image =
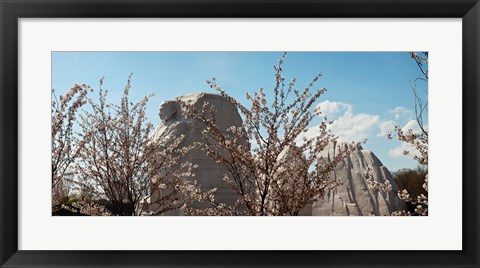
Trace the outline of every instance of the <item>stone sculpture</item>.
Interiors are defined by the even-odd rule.
[[[207,93],[193,93],[181,97],[177,97],[175,101],[166,101],[161,104],[159,115],[162,120],[162,124],[155,129],[154,138],[159,139],[165,144],[183,134],[183,140],[179,146],[189,146],[197,142],[202,142],[202,132],[205,128],[203,124],[198,121],[188,117],[182,111],[180,104],[182,102],[192,105],[199,111],[200,111],[204,103],[208,102],[210,106],[217,110],[217,124],[219,129],[223,131],[232,126],[242,127],[242,120],[235,106],[220,95]],[[202,151],[197,149],[193,149],[183,156],[182,161],[187,161],[196,166],[194,178],[200,186],[201,190],[205,192],[217,187],[215,194],[216,201],[232,206],[238,197],[234,192],[222,179],[224,174],[228,174],[227,170],[219,165]],[[152,205],[162,194],[163,190],[153,194],[149,201]],[[184,215],[180,210],[166,212],[161,215]],[[200,208],[206,205],[198,203],[190,206],[194,208]]]
[[[391,212],[405,209],[405,203],[397,195],[398,188],[391,174],[388,170],[375,155],[373,152],[365,150],[360,146],[337,166],[330,178],[338,184],[335,188],[329,191],[323,198],[312,204],[312,210],[311,215],[316,216],[377,216],[390,215]],[[387,193],[382,191],[370,189],[366,180],[365,175],[368,165],[373,169],[373,177],[375,181],[382,183],[388,180],[392,186],[392,191]],[[321,154],[322,158],[328,161],[334,157],[337,151],[346,149],[348,145],[345,143],[335,143],[330,144]]]
[[[177,101],[166,101],[161,103],[159,110],[159,116],[162,122],[162,124],[156,128],[153,135],[153,139],[162,141],[162,146],[166,147],[169,142],[185,134],[187,130],[187,124],[185,120],[181,116],[181,110],[179,109],[179,105]]]
[[[185,136],[188,127],[186,122],[181,115],[181,110],[178,102],[173,100],[162,102],[159,109],[159,116],[162,122],[159,126],[155,128],[153,135],[153,139],[160,142],[160,147],[166,148],[169,144],[181,136]],[[158,207],[156,203],[161,197],[172,193],[173,189],[153,189],[150,197],[148,201],[150,205],[147,211],[157,211]],[[171,216],[183,215],[183,212],[179,208],[162,213],[162,215]],[[179,146],[184,146],[184,142],[183,139]]]
[[[193,164],[198,166],[195,170],[195,179],[201,187],[202,191],[205,192],[214,188],[218,188],[215,194],[216,201],[230,205],[234,204],[238,197],[230,187],[222,179],[225,174],[229,174],[227,170],[219,165],[202,151],[195,149],[185,155],[185,160]],[[242,127],[242,120],[235,105],[231,103],[225,98],[218,94],[206,93],[193,93],[176,98],[177,100],[194,106],[200,112],[204,103],[208,102],[209,106],[214,108],[216,112],[217,127],[222,131],[226,131],[230,126]],[[203,142],[202,131],[206,128],[203,124],[196,120],[184,117],[188,124],[188,129],[184,141],[186,145],[190,145],[196,142]],[[197,204],[197,207],[202,207],[202,204]]]

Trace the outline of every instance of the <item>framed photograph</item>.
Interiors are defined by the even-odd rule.
[[[479,1],[300,1],[106,1],[0,1],[1,31],[1,165],[1,214],[0,267],[91,267],[114,266],[140,267],[227,266],[264,267],[365,267],[374,266],[409,267],[479,267],[478,153],[479,53]]]

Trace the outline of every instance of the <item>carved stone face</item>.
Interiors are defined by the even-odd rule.
[[[164,122],[166,122],[173,118],[176,112],[176,110],[175,106],[171,103],[169,103],[164,102],[160,105],[159,114],[160,119]]]

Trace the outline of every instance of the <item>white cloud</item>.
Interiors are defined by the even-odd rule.
[[[414,133],[416,133],[420,132],[420,129],[416,120],[409,120],[402,128],[403,131],[407,131],[411,129]]]
[[[372,132],[380,125],[380,116],[363,113],[356,114],[353,112],[353,108],[350,104],[339,102],[332,102],[327,100],[316,106],[326,115],[330,118],[332,117],[336,118],[333,123],[329,128],[333,133],[339,137],[339,140],[350,142],[351,141],[362,141],[368,138]],[[317,132],[317,126],[309,129],[305,135],[308,138],[313,137]],[[340,116],[335,116],[340,113]]]
[[[337,114],[341,111],[350,110],[352,110],[352,106],[348,104],[339,102],[330,102],[329,99],[318,104],[316,107],[318,109],[325,115],[329,116],[333,116]]]
[[[323,114],[330,118],[334,119],[334,123],[327,128],[337,135],[339,140],[348,142],[355,141],[362,141],[371,138],[373,133],[379,138],[386,138],[388,132],[394,133],[394,128],[397,122],[393,120],[384,120],[378,115],[363,113],[356,114],[352,105],[340,102],[332,102],[327,100],[321,103],[317,106]],[[401,128],[406,132],[409,128],[418,133],[420,129],[417,124],[416,120],[412,120],[413,112],[403,107],[396,107],[386,113],[395,115],[393,116],[405,120],[410,120]],[[406,156],[402,153],[406,150],[413,154],[417,153],[416,149],[409,144],[401,142],[399,146],[388,151],[388,154],[393,157],[406,157],[411,158],[411,156]],[[302,137],[311,138],[318,134],[318,126],[307,129],[309,130],[298,138],[297,142],[301,142]]]
[[[388,111],[388,115],[389,114],[393,115],[394,119],[398,121],[398,120],[402,119],[409,120],[413,117],[413,113],[412,110],[410,110],[404,107],[398,106],[393,109]]]
[[[389,150],[389,155],[393,157],[407,157],[411,158],[411,156],[406,156],[402,153],[406,150],[411,154],[409,155],[419,155],[417,149],[408,143],[402,142],[399,146],[393,149]],[[401,128],[405,132],[411,129],[414,133],[420,133],[421,131],[416,120],[410,120]],[[426,125],[424,126],[425,130],[428,130],[428,126]]]
[[[393,149],[389,150],[388,154],[392,157],[406,157],[411,158],[411,156],[405,156],[403,152],[406,151],[407,151],[411,154],[415,154],[416,150],[412,145],[408,143],[402,142],[399,146]]]
[[[331,131],[340,138],[338,140],[349,141],[362,141],[368,138],[368,137],[377,125],[379,124],[380,118],[378,115],[363,114],[354,114],[351,112],[346,112],[345,114],[336,120],[331,126]]]
[[[386,120],[388,121],[382,121],[379,125],[380,132],[377,135],[377,137],[386,137],[388,133],[393,132],[395,126],[395,122],[391,120]]]

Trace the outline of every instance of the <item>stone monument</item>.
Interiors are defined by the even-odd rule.
[[[242,127],[242,120],[235,106],[220,95],[208,93],[194,93],[178,97],[174,100],[161,103],[159,115],[162,120],[162,124],[155,129],[154,138],[159,139],[165,144],[181,135],[185,135],[179,146],[188,146],[194,143],[203,141],[202,132],[205,127],[202,123],[197,120],[190,118],[183,113],[180,102],[182,102],[192,105],[200,112],[204,103],[206,102],[217,111],[217,125],[220,130],[224,131],[231,126]],[[195,173],[195,179],[204,193],[216,187],[215,197],[217,202],[225,203],[227,205],[233,205],[238,198],[234,191],[221,179],[229,172],[214,161],[212,158],[208,157],[204,152],[197,149],[192,149],[183,157],[181,161],[187,161],[197,166],[194,171]],[[157,199],[161,197],[163,191],[159,191],[153,194],[149,202],[153,205]],[[164,215],[183,215],[182,211],[176,210],[161,214]],[[194,204],[190,207],[197,208],[205,207],[205,204]]]
[[[233,205],[239,196],[235,194],[233,190],[223,180],[224,174],[229,174],[227,170],[219,165],[212,158],[208,156],[202,151],[195,149],[189,152],[185,157],[186,161],[198,166],[195,170],[195,179],[201,187],[201,190],[205,192],[214,188],[218,188],[215,194],[216,201],[229,205]],[[214,107],[216,114],[217,127],[222,131],[226,131],[230,126],[242,127],[242,120],[235,105],[231,103],[225,98],[218,94],[206,93],[192,93],[176,98],[180,101],[194,106],[200,112],[204,103],[208,102],[210,107]],[[202,132],[206,127],[197,120],[186,117],[183,117],[188,123],[188,129],[185,138],[185,144],[189,145],[195,142],[203,142]],[[197,205],[198,208],[203,205]]]
[[[188,127],[186,120],[182,116],[181,110],[178,102],[173,100],[162,102],[159,109],[159,116],[162,122],[159,126],[155,128],[152,139],[160,142],[160,147],[166,148],[172,142],[183,135],[185,137]],[[158,204],[155,202],[165,195],[172,194],[173,189],[153,189],[150,197],[147,201],[149,204],[148,211],[158,211]],[[179,209],[174,209],[161,214],[166,216],[183,215],[183,212]],[[184,140],[182,140],[179,146],[184,146]]]
[[[405,203],[396,195],[397,187],[395,181],[388,170],[373,153],[360,147],[339,163],[331,175],[331,180],[339,184],[327,193],[323,198],[306,207],[300,212],[300,216],[351,216],[390,215],[391,212],[405,209]],[[180,101],[194,106],[199,112],[206,101],[216,109],[217,125],[220,130],[225,132],[230,126],[242,127],[242,120],[235,105],[231,103],[218,94],[204,93],[193,93],[179,97],[174,101],[167,101],[161,104],[159,115],[163,123],[155,129],[154,136],[165,144],[179,136],[185,135],[180,146],[188,146],[194,143],[203,141],[202,132],[205,128],[203,124],[195,119],[189,118],[182,112]],[[195,170],[195,178],[204,193],[217,187],[215,195],[217,201],[232,206],[239,196],[222,180],[224,174],[229,174],[227,170],[219,165],[202,151],[194,148],[184,156],[182,161],[187,161],[198,166]],[[365,176],[367,167],[373,168],[373,179],[380,183],[387,181],[391,183],[393,191],[387,193],[369,188]],[[345,143],[336,142],[331,144],[319,155],[324,160],[329,161],[335,157],[338,149],[344,150],[349,146]],[[183,215],[182,211],[174,210],[161,215]],[[163,193],[160,191],[153,195],[150,202],[154,203]],[[281,153],[279,157],[287,157],[295,147]],[[196,208],[204,208],[206,204],[197,203],[190,206]],[[297,162],[304,159],[296,159]]]
[[[187,123],[183,117],[177,101],[166,101],[161,103],[159,110],[159,116],[162,122],[163,123],[154,130],[153,139],[162,141],[161,142],[165,148],[168,143],[179,137],[187,132]]]
[[[391,212],[405,209],[405,203],[397,195],[398,188],[391,174],[388,170],[375,155],[373,152],[365,150],[360,146],[340,163],[335,169],[331,176],[331,180],[335,181],[339,185],[334,188],[325,194],[323,198],[312,204],[311,215],[316,216],[377,216],[390,215]],[[382,183],[388,180],[392,186],[393,190],[387,193],[382,191],[370,189],[366,180],[365,175],[368,165],[373,169],[373,179],[378,182]],[[328,147],[321,153],[321,157],[328,161],[334,157],[338,149],[345,150],[348,146],[346,143],[336,142],[328,145]]]

